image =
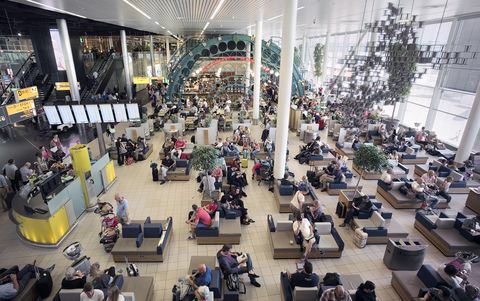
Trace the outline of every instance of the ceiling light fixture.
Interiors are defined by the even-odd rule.
[[[203,31],[205,31],[208,26],[209,26],[210,22],[207,22],[202,30]]]
[[[172,34],[172,32],[168,30],[167,31],[171,36]]]
[[[160,25],[157,21],[153,22],[157,25]]]
[[[60,9],[49,5],[32,0],[27,0],[27,2],[28,2],[39,5],[53,10],[56,11],[67,14],[82,18],[86,19],[88,18],[82,15],[77,14]]]
[[[214,19],[217,14],[219,11],[221,7],[225,1],[226,0],[220,0],[220,1],[214,11],[210,17],[210,20]]]
[[[146,17],[147,19],[151,19],[152,18],[143,11],[133,4],[127,0],[123,0],[125,3],[129,5],[137,11]]]
[[[163,26],[161,26],[162,29],[167,29]]]
[[[275,16],[271,18],[267,19],[267,21],[271,21],[281,17],[284,15],[282,14]],[[297,11],[301,10],[305,8],[306,7],[302,6],[298,8],[297,7]]]

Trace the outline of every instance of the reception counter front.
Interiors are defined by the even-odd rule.
[[[97,161],[91,167],[90,174],[86,181],[88,184],[88,190],[87,201],[84,192],[85,190],[82,184],[81,177],[76,177],[68,182],[59,184],[55,191],[47,198],[39,192],[32,196],[26,198],[19,193],[16,194],[12,202],[12,214],[17,224],[17,232],[20,238],[26,242],[35,246],[50,247],[57,247],[62,241],[73,229],[76,225],[78,220],[87,208],[87,204],[96,203],[97,196],[104,192],[112,184],[115,179],[115,173],[113,163],[106,154]]]

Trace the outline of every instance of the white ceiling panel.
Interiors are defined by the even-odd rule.
[[[23,0],[12,0],[16,2],[51,10],[57,8],[87,17],[91,19],[141,30],[149,31],[161,34],[175,34],[185,36],[199,34],[207,22],[211,22],[204,33],[210,34],[233,33],[233,32],[246,33],[247,27],[263,16],[265,21],[264,30],[266,37],[275,36],[281,36],[282,17],[269,21],[268,19],[281,14],[284,1],[289,0],[225,0],[214,19],[210,21],[210,17],[221,0],[129,0],[129,2],[152,18],[150,20],[129,5],[123,0],[37,0],[33,1]],[[305,32],[308,36],[325,34],[329,28],[330,32],[341,32],[360,29],[362,17],[365,22],[377,19],[383,12],[390,0],[299,0],[298,6],[306,7],[298,11],[297,24],[297,36],[302,36]],[[398,3],[408,12],[418,15],[420,20],[440,19],[444,12],[446,0],[398,0],[393,2]],[[448,4],[445,10],[445,18],[449,17],[480,12],[480,0],[448,0]],[[48,4],[48,8],[37,3]]]

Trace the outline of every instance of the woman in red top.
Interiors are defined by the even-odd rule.
[[[213,217],[219,206],[218,203],[218,201],[213,199],[210,203],[205,206],[204,207],[205,211],[206,211],[211,215],[209,216]]]
[[[254,179],[258,169],[262,166],[260,160],[256,159],[254,159],[254,164],[252,168],[252,180]]]
[[[179,149],[183,150],[186,146],[186,141],[182,139],[179,138],[175,143],[175,149]]]

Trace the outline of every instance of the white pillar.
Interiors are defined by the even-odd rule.
[[[113,40],[112,36],[109,36],[108,40],[109,44],[109,49],[110,51],[113,47],[114,48]]]
[[[398,104],[398,108],[397,119],[398,119],[400,124],[403,124],[404,119],[406,111],[407,103],[408,102],[404,101]]]
[[[253,119],[258,121],[259,117],[260,100],[261,82],[261,67],[262,45],[262,40],[263,22],[264,21],[260,20],[256,22],[255,42],[254,51],[254,83],[253,106]]]
[[[280,180],[283,176],[285,171],[286,156],[288,137],[288,130],[290,103],[292,87],[292,78],[294,58],[294,52],[295,34],[297,14],[297,6],[298,0],[289,0],[284,3],[283,15],[281,51],[279,92],[277,116],[276,138],[274,172],[274,177]]]
[[[251,43],[247,43],[246,54],[246,59],[247,59],[246,63],[246,67],[245,78],[246,76],[245,83],[245,94],[248,95],[248,93],[250,86],[250,73],[251,65],[250,61],[251,57]],[[252,32],[251,27],[248,27],[248,36],[251,37]]]
[[[180,48],[180,41],[178,38],[176,41],[177,48],[177,52]]]
[[[306,54],[307,38],[306,33],[304,33],[302,43],[301,59],[302,69],[305,69],[306,65]]]
[[[60,38],[61,45],[64,56],[67,77],[69,82],[72,101],[80,102],[81,99],[77,83],[77,78],[73,58],[70,41],[67,25],[65,19],[57,19],[57,25],[59,30]]]
[[[127,97],[129,101],[133,99],[132,90],[132,80],[130,76],[130,72],[129,59],[127,48],[126,34],[125,30],[121,30],[120,33],[121,46],[122,50],[122,55],[124,67],[125,79],[125,85],[127,93]]]
[[[480,130],[480,82],[477,87],[476,93],[473,105],[470,111],[469,117],[466,124],[455,158],[455,162],[463,162],[468,159],[473,149],[476,140]]]
[[[154,36],[150,35],[150,50],[151,68],[151,77],[156,76],[155,68],[154,57],[153,41],[153,37]]]
[[[67,77],[69,82],[70,90],[71,100],[80,103],[81,98],[77,83],[77,78],[73,58],[70,41],[67,24],[65,19],[57,19],[56,21],[59,32],[61,45],[65,63]],[[80,124],[78,125],[80,140],[83,143],[87,143],[85,128],[85,124]]]
[[[167,35],[166,40],[166,45],[165,43],[166,49],[166,53],[167,65],[167,67],[170,61],[170,50],[169,43],[170,45],[169,38]]]
[[[323,86],[323,84],[326,80],[327,78],[326,74],[327,70],[327,61],[328,49],[330,41],[330,38],[331,34],[329,28],[327,30],[325,43],[324,46],[322,65],[322,67],[320,79],[320,85]]]

